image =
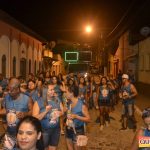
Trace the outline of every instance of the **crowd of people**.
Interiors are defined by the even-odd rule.
[[[87,140],[86,129],[87,124],[91,121],[89,111],[91,109],[95,109],[97,117],[96,122],[100,124],[99,129],[101,131],[110,124],[110,112],[115,110],[115,105],[118,104],[118,100],[121,99],[122,101],[121,123],[121,130],[125,130],[128,128],[136,130],[136,121],[134,113],[134,102],[137,92],[133,81],[128,74],[123,74],[119,73],[116,79],[111,75],[106,76],[88,74],[85,75],[77,72],[76,76],[73,72],[66,75],[59,74],[58,76],[54,75],[51,76],[49,72],[44,73],[40,73],[36,78],[33,74],[29,74],[27,80],[25,80],[21,77],[12,77],[8,80],[3,78],[2,74],[0,74],[0,115],[2,119],[4,127],[6,131],[5,135],[0,137],[3,142],[3,149],[26,150],[53,150],[57,149],[60,139],[60,135],[65,135],[67,150],[75,150],[86,149]],[[146,129],[138,132],[133,142],[132,150],[138,149],[137,142],[137,136],[142,134],[147,136],[149,136],[150,126],[150,109],[146,109],[147,114],[143,113],[143,118],[146,125]]]

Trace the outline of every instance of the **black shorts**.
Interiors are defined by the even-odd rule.
[[[99,106],[111,106],[111,104],[110,100],[99,100],[99,104],[98,102]]]
[[[85,134],[84,130],[84,126],[79,127],[75,128],[76,131],[76,135],[71,127],[71,129],[68,129],[66,126],[66,138],[70,139],[70,141],[71,139],[73,143],[76,143],[77,139],[77,135],[84,135]]]

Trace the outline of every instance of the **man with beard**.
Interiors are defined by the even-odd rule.
[[[11,142],[13,146],[15,143],[16,127],[20,119],[21,119],[25,116],[33,114],[32,113],[32,108],[33,104],[32,99],[25,95],[20,92],[20,83],[18,79],[14,78],[12,78],[9,83],[8,86],[8,94],[5,96],[4,101],[3,107],[4,108],[0,109],[0,115],[6,115],[7,128],[7,132],[5,136],[5,137],[10,137],[5,139],[10,139],[10,143]]]

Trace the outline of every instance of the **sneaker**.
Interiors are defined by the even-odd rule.
[[[109,122],[107,121],[105,123],[107,128],[108,126],[109,128]]]
[[[126,131],[128,129],[123,127],[120,129],[118,130],[120,131]]]
[[[95,107],[97,111],[99,108],[98,106]]]
[[[104,127],[102,124],[100,127],[100,131],[102,131]]]
[[[96,123],[100,123],[100,118],[98,116],[97,119],[95,121]]]
[[[65,133],[63,129],[61,132],[61,135],[64,135]]]

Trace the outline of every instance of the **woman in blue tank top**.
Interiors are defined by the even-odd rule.
[[[85,81],[84,77],[80,77],[79,84],[79,96],[85,103],[87,99],[87,90]]]
[[[143,111],[142,116],[145,126],[145,128],[143,128],[138,131],[137,132],[134,138],[132,143],[131,148],[130,150],[149,150],[150,148],[150,107],[148,108],[147,108]],[[149,144],[147,144],[148,146],[143,147],[139,147],[142,146],[138,143],[140,143],[140,137],[144,138],[142,139],[146,138],[148,139],[147,142],[149,141]]]
[[[28,83],[28,89],[26,93],[25,94],[31,97],[33,101],[34,102],[38,100],[38,91],[36,89],[36,84],[34,80],[29,80]]]
[[[97,91],[98,99],[99,108],[100,112],[100,130],[103,130],[104,125],[106,125],[107,126],[110,121],[109,120],[110,104],[111,104],[110,100],[111,90],[115,89],[114,88],[113,85],[109,82],[108,82],[106,77],[102,77],[101,80],[100,86]]]
[[[41,96],[34,104],[33,109],[33,116],[39,119],[41,122],[42,127],[43,131],[43,136],[44,144],[45,148],[48,148],[49,150],[53,149],[53,150],[57,148],[59,142],[60,132],[60,124],[59,120],[61,115],[62,117],[63,113],[63,107],[61,101],[58,100],[57,94],[54,90],[54,85],[50,84],[48,86],[47,95],[47,99],[45,102]]]
[[[62,85],[61,82],[59,82],[57,77],[55,76],[53,76],[52,79],[52,83],[54,86],[55,91],[56,91],[61,102],[62,102],[62,98],[63,90],[64,90]]]
[[[73,88],[66,87],[66,91],[65,95],[68,101],[69,101],[67,113],[66,130],[66,134],[67,148],[69,149],[73,149],[74,146],[76,150],[80,149],[79,148],[79,146],[77,146],[77,135],[84,135],[84,123],[90,121],[90,118],[88,110],[86,106],[80,99],[78,96],[79,92],[79,90],[77,86],[71,87]]]

